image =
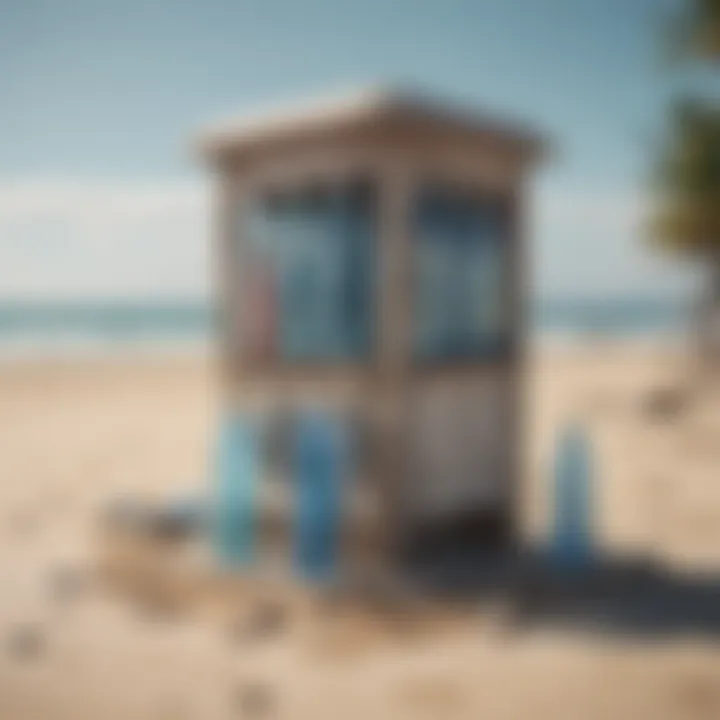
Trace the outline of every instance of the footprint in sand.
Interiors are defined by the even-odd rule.
[[[271,688],[267,685],[259,683],[240,684],[235,690],[232,697],[232,705],[233,717],[253,719],[251,718],[266,718],[270,717],[274,706],[274,694]]]
[[[27,661],[36,660],[43,655],[46,649],[46,639],[42,630],[37,626],[29,624],[15,626],[11,631],[7,639],[7,650],[11,657],[19,661]]]

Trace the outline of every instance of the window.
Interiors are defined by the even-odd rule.
[[[507,347],[509,339],[507,215],[501,202],[445,189],[429,189],[419,194],[414,211],[414,355],[421,361],[467,360],[502,353]]]
[[[374,199],[370,184],[357,182],[340,185],[314,187],[295,192],[270,194],[261,198],[251,213],[247,243],[248,272],[244,273],[246,287],[244,301],[249,311],[246,321],[245,347],[251,355],[267,360],[275,359],[290,362],[339,361],[359,358],[368,354],[371,338],[371,262],[374,234]]]

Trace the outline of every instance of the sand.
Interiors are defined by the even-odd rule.
[[[432,633],[379,625],[357,614],[338,618],[318,606],[293,611],[280,631],[255,639],[233,637],[217,615],[151,619],[105,586],[93,571],[97,554],[96,516],[107,498],[127,493],[160,496],[203,488],[217,407],[211,362],[201,358],[129,358],[5,363],[0,368],[0,712],[2,720],[276,717],[291,718],[573,718],[720,718],[720,645],[710,635],[638,637],[585,630],[571,632],[542,626],[513,631],[503,620],[502,608],[484,604]],[[681,412],[656,399],[659,391],[676,387],[687,374],[687,360],[670,349],[598,345],[536,352],[528,390],[529,446],[523,512],[527,534],[542,537],[546,523],[548,466],[556,433],[571,418],[581,419],[592,435],[598,462],[597,502],[600,544],[608,549],[649,554],[670,568],[720,568],[720,455],[716,395],[707,390]]]

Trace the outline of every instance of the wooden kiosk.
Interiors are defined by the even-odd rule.
[[[525,292],[522,219],[528,172],[541,153],[539,138],[523,129],[488,120],[411,93],[373,90],[342,99],[232,122],[211,129],[202,136],[203,153],[217,175],[216,229],[223,382],[228,410],[263,417],[266,434],[262,475],[256,496],[260,553],[291,543],[299,488],[291,467],[292,443],[287,441],[300,414],[311,412],[331,413],[349,428],[354,450],[341,495],[339,557],[379,560],[396,567],[404,561],[467,550],[507,548],[513,540],[514,499],[520,471]]]

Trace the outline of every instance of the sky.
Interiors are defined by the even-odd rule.
[[[673,294],[686,285],[684,274],[650,248],[641,231],[649,169],[670,98],[689,80],[680,72],[668,72],[657,45],[670,0],[203,0],[0,0],[0,299],[204,297],[210,292],[210,179],[190,143],[197,129],[211,121],[263,105],[377,83],[406,84],[533,125],[551,140],[552,153],[535,178],[528,224],[533,258],[533,291],[542,296],[622,297]]]

